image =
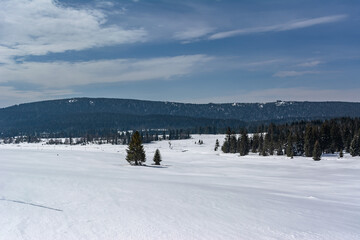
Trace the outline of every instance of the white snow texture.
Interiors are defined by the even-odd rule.
[[[333,239],[346,240],[360,239],[360,157],[353,158],[347,154],[341,159],[334,155],[324,156],[321,161],[315,162],[311,158],[276,156],[262,157],[254,154],[243,157],[233,154],[224,154],[214,151],[215,139],[224,140],[224,135],[194,135],[193,139],[173,141],[171,150],[167,140],[145,145],[148,167],[129,166],[125,160],[126,146],[106,145],[66,146],[55,146],[36,144],[0,145],[0,240],[26,239],[31,240],[47,239],[51,240],[132,239],[160,239],[209,240],[214,239],[235,240],[288,240],[294,239],[329,240]],[[151,166],[153,154],[158,147],[163,158],[162,167]],[[194,144],[200,139],[204,141],[203,145]]]

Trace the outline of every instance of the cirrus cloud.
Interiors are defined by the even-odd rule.
[[[310,74],[318,74],[321,72],[317,71],[280,71],[276,73],[272,76],[277,77],[294,77]]]
[[[209,37],[210,40],[214,40],[219,39],[231,37],[239,35],[245,35],[258,33],[271,32],[279,32],[298,29],[309,27],[316,25],[328,23],[337,22],[345,19],[348,16],[343,14],[344,15],[334,15],[328,16],[309,19],[293,21],[281,24],[277,24],[268,26],[255,27],[239,29],[234,30],[230,31],[219,32],[214,34]]]
[[[199,55],[187,55],[171,57],[164,57],[145,59],[128,59],[100,60],[74,63],[57,61],[58,62],[26,62],[18,64],[0,66],[0,75],[5,77],[0,79],[0,82],[24,82],[50,88],[59,88],[92,84],[104,83],[125,82],[164,79],[170,79],[177,76],[181,76],[200,71],[198,69],[203,69],[203,65],[214,60],[214,58],[210,56],[198,54]]]
[[[322,63],[323,63],[323,62],[316,60],[312,61],[311,61],[298,64],[297,66],[304,67],[313,67],[317,66]]]

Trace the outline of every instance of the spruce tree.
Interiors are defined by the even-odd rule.
[[[279,156],[283,155],[283,149],[281,143],[279,143],[279,145],[276,152],[277,152],[278,157]]]
[[[252,150],[250,150],[254,153],[256,153],[259,147],[259,141],[260,143],[259,136],[257,133],[255,135],[254,133],[252,145]]]
[[[225,140],[222,146],[221,150],[225,153],[229,153],[229,142],[228,142]]]
[[[321,156],[322,152],[319,142],[320,141],[316,141],[314,146],[313,153],[313,160],[317,161],[321,160]]]
[[[153,160],[155,164],[156,165],[160,165],[161,160],[162,161],[159,149],[156,149],[153,159]]]
[[[261,155],[266,156],[266,152],[264,147],[264,143],[263,134],[261,134],[259,138],[259,155]]]
[[[224,143],[223,142],[222,151],[225,153],[229,153],[230,151],[230,145],[231,133],[231,129],[228,127]]]
[[[248,154],[249,152],[249,141],[248,136],[246,132],[247,131],[243,131],[239,140],[240,141],[239,146],[239,152],[241,156],[244,156]]]
[[[344,142],[345,152],[349,153],[350,151],[350,147],[352,139],[351,133],[348,127],[346,127],[346,128],[343,135]]]
[[[142,165],[142,163],[146,161],[146,158],[144,149],[142,144],[140,135],[138,131],[136,131],[132,136],[127,151],[126,149],[127,153],[126,160],[132,165]]]
[[[271,122],[268,128],[268,131],[266,136],[268,136],[268,141],[267,145],[268,145],[267,149],[268,149],[270,155],[272,155],[274,154],[275,146],[275,139],[277,139],[277,135],[275,133],[276,125],[272,123]]]
[[[274,146],[274,145],[273,141],[270,141],[269,146],[269,153],[270,155],[274,155],[274,149],[275,151]]]
[[[286,151],[287,157],[293,157],[294,155],[293,146],[293,142],[292,135],[293,134],[289,133],[287,142],[287,146]]]
[[[331,146],[331,152],[334,153],[336,151],[340,151],[340,149],[343,149],[344,145],[343,139],[342,138],[341,131],[339,127],[336,123],[335,120],[334,122],[331,129],[331,141],[332,139]]]
[[[162,140],[166,140],[166,135],[165,131],[163,131]]]
[[[295,135],[294,141],[295,143],[294,155],[299,156],[303,155],[304,153],[304,134],[303,136],[302,132],[297,131]]]
[[[241,150],[241,137],[239,137],[237,141],[237,147],[236,152],[239,153],[241,152],[240,148]]]
[[[354,156],[358,156],[360,151],[359,146],[359,136],[357,135],[355,135],[351,143],[350,148],[350,152],[351,156],[356,157]]]
[[[305,131],[304,144],[305,156],[308,157],[312,157],[313,149],[315,142],[314,130],[310,124],[309,123],[306,127]]]
[[[328,121],[326,121],[321,125],[320,134],[320,143],[322,152],[330,153],[331,141],[331,132],[330,134],[331,128]]]
[[[263,149],[268,153],[270,153],[271,143],[271,135],[269,134],[265,134],[263,146]]]
[[[230,139],[230,153],[236,153],[237,151],[237,143],[236,134],[233,132]]]
[[[219,146],[219,142],[217,138],[216,141],[214,151],[217,151],[220,145]]]

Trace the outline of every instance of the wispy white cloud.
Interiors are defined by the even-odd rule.
[[[316,25],[329,23],[341,21],[345,19],[348,15],[333,15],[303,20],[294,21],[282,24],[278,24],[274,25],[257,27],[246,28],[229,31],[219,32],[212,35],[208,38],[211,40],[226,38],[235,36],[240,35],[245,35],[258,33],[271,32],[278,32],[292,30],[309,27]]]
[[[56,53],[71,50],[82,50],[95,47],[131,43],[146,41],[147,32],[143,29],[139,28],[135,29],[125,29],[117,25],[108,25],[106,16],[101,11],[87,8],[85,9],[72,8],[63,6],[56,1],[48,0],[20,0],[14,1],[6,0],[2,0],[0,11],[0,63],[10,61],[12,57],[31,55],[43,55],[52,52]]]
[[[271,60],[266,60],[250,62],[244,64],[244,66],[249,67],[256,67],[261,66],[274,64],[284,61],[284,59],[269,59]]]
[[[318,74],[321,72],[317,71],[280,71],[276,73],[272,76],[277,77],[294,77],[310,74]]]
[[[108,1],[98,0],[100,1],[96,1],[95,3],[96,7],[103,8],[111,8],[115,6],[114,2]]]
[[[214,31],[214,28],[205,26],[206,27],[202,26],[203,27],[196,27],[188,28],[182,31],[175,32],[174,37],[174,39],[179,40],[180,40],[186,43],[200,38],[205,36]]]
[[[22,103],[31,101],[35,101],[47,99],[51,99],[60,97],[64,97],[76,94],[78,93],[68,89],[62,89],[54,90],[50,89],[36,90],[19,90],[13,87],[9,86],[0,86],[0,107],[6,107],[10,105]]]
[[[158,79],[162,80],[185,75],[195,72],[199,72],[199,69],[202,69],[204,64],[211,62],[215,58],[205,55],[186,55],[182,56],[168,57],[145,59],[126,59],[104,60],[71,63],[67,62],[52,62],[48,63],[32,62],[28,62],[17,64],[0,66],[0,76],[5,76],[0,79],[1,82],[25,82],[51,88],[75,86],[90,84],[120,82],[141,81]]]
[[[301,63],[296,66],[303,67],[313,67],[317,66],[322,63],[324,62],[316,60],[314,61],[310,61]]]

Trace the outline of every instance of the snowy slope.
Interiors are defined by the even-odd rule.
[[[97,145],[91,146],[43,146],[39,144],[0,145],[0,239],[87,239],[230,239],[340,239],[360,239],[360,158],[353,158],[347,155],[342,160],[334,156],[325,156],[321,162],[314,162],[310,158],[262,157],[255,155],[241,157],[212,151],[217,137],[221,142],[224,137],[201,135],[189,140],[172,141],[170,150],[168,140],[146,145],[147,163],[150,164],[156,147],[160,149],[163,159],[163,167],[132,167],[124,160],[126,146]],[[204,140],[204,145],[193,144],[200,139]]]

